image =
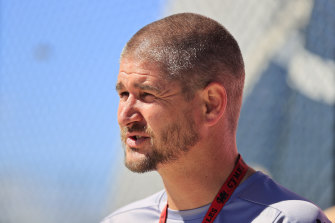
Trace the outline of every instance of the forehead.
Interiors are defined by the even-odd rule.
[[[140,62],[135,60],[127,59],[122,59],[120,62],[120,66],[116,88],[118,89],[123,88],[127,85],[128,86],[139,88],[145,88],[151,90],[157,90],[155,91],[162,90],[167,84],[168,86],[170,82],[163,78],[163,76],[160,70],[157,66],[151,64]],[[149,89],[151,85],[151,89]]]

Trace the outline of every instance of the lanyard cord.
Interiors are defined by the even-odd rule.
[[[233,170],[230,174],[227,179],[224,183],[211,204],[202,222],[203,223],[212,223],[220,212],[223,207],[229,199],[235,190],[242,180],[246,173],[248,169],[247,163],[246,165],[243,160],[240,154]],[[165,207],[162,211],[160,216],[159,223],[166,223],[168,211],[168,205],[167,203]]]

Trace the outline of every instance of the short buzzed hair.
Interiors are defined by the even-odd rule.
[[[227,92],[228,100],[227,109],[232,113],[230,117],[236,127],[240,109],[244,82],[244,64],[240,49],[235,39],[222,25],[215,21],[204,16],[192,13],[181,13],[166,17],[147,25],[138,31],[128,42],[124,48],[121,55],[121,59],[127,57],[137,61],[156,65],[161,72],[161,76],[166,79],[180,81],[185,96],[188,100],[193,97],[196,91],[205,87],[212,82],[219,82],[224,86]]]

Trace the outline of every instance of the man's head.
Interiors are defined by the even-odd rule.
[[[229,99],[227,108],[232,114],[231,118],[235,125],[236,125],[241,104],[240,99],[242,95],[244,82],[244,66],[243,59],[238,44],[232,35],[219,23],[209,18],[197,14],[189,13],[183,13],[170,16],[154,22],[144,27],[135,34],[128,42],[124,48],[120,58],[131,58],[137,61],[154,64],[161,70],[161,74],[164,79],[181,81],[184,97],[191,98],[196,90],[203,88],[208,84],[215,81],[223,84],[226,89]]]
[[[204,89],[212,83],[216,83],[224,88],[226,98],[224,112],[229,125],[226,129],[235,134],[238,120],[241,103],[244,79],[244,68],[242,56],[240,50],[236,41],[226,29],[215,21],[206,17],[190,13],[183,13],[170,16],[152,23],[144,27],[135,34],[127,43],[121,55],[121,67],[119,76],[118,91],[122,93],[124,90],[123,86],[125,81],[132,80],[125,75],[120,75],[123,69],[124,73],[130,73],[133,71],[138,74],[141,69],[145,68],[145,73],[150,74],[150,68],[157,76],[160,82],[164,81],[165,84],[173,83],[177,89],[175,93],[183,96],[184,103],[192,101],[196,93],[200,90]],[[197,122],[188,115],[183,117],[179,115],[178,119],[165,121],[173,121],[176,123],[167,123],[171,126],[180,130],[178,134],[182,134],[186,130],[183,126],[179,126],[182,120],[187,120],[185,124],[190,128],[192,122]],[[134,121],[124,122],[125,118],[121,120],[123,105],[119,109],[119,121],[121,128],[140,124],[141,128],[148,128],[147,124],[147,120],[134,119]],[[181,147],[175,151],[187,151],[189,146],[177,144],[174,147]],[[180,152],[176,152],[168,156],[177,159]],[[194,139],[198,139],[197,133],[196,129],[192,129],[191,134],[195,135]],[[168,162],[169,158],[161,158],[159,162]],[[176,116],[181,108],[177,106],[175,108]],[[190,104],[182,108],[186,113],[187,107],[193,106]],[[173,140],[181,140],[180,137],[174,137]],[[135,81],[132,85],[140,85]],[[131,66],[134,67],[131,69],[124,69]],[[141,89],[150,88],[146,86]],[[137,66],[138,69],[132,69]],[[142,83],[147,82],[144,79]],[[163,149],[157,148],[158,151]],[[168,152],[171,153],[170,147]]]

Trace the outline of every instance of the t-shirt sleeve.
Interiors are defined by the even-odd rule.
[[[331,223],[331,222],[325,215],[322,211],[318,211],[318,213],[308,213],[306,212],[301,214],[297,216],[286,216],[283,214],[278,216],[278,218],[273,222],[276,223]]]
[[[254,219],[253,223],[311,223],[332,223],[319,208],[313,204],[309,202],[300,200],[287,200],[283,201],[271,205],[265,209]]]

